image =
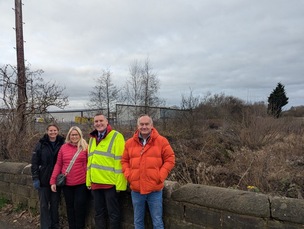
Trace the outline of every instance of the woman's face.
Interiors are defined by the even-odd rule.
[[[72,144],[77,144],[78,143],[80,139],[80,135],[79,134],[76,130],[72,130],[70,134],[70,140]]]
[[[58,134],[58,129],[54,126],[50,126],[47,131],[47,135],[49,136],[50,141],[55,141]]]

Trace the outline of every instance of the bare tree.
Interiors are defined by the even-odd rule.
[[[29,96],[27,107],[27,114],[36,113],[45,113],[49,107],[54,106],[61,109],[65,108],[68,104],[68,96],[64,94],[65,87],[60,86],[55,83],[51,81],[45,82],[41,76],[43,74],[43,70],[39,70],[28,73],[27,84],[27,89]]]
[[[33,122],[35,114],[42,114],[47,112],[47,110],[51,105],[59,108],[63,108],[68,105],[68,97],[63,94],[65,88],[57,85],[51,82],[45,82],[41,76],[44,72],[42,70],[30,71],[29,67],[26,68],[26,79],[25,79],[28,98],[25,104],[25,109],[23,113],[24,116],[23,125],[26,131],[22,132],[16,132],[15,127],[19,120],[18,115],[19,115],[18,106],[18,81],[17,68],[10,65],[6,65],[0,69],[0,77],[2,78],[1,109],[3,115],[1,116],[0,123],[3,135],[1,137],[1,142],[3,143],[2,150],[5,158],[17,159],[23,156],[22,148],[25,150],[26,140],[30,141],[30,137],[32,132],[30,124]],[[22,141],[18,138],[22,136]]]
[[[154,73],[149,60],[147,58],[143,65],[142,65],[136,60],[131,64],[129,70],[130,74],[130,78],[127,80],[125,88],[125,97],[127,102],[131,105],[139,106],[134,110],[134,116],[138,116],[141,113],[150,113],[151,111],[150,107],[157,107],[165,103],[158,97],[158,93],[160,86],[159,80],[157,77],[156,73]]]
[[[194,96],[193,91],[190,87],[189,94],[187,97],[185,94],[182,94],[181,109],[186,110],[190,110],[190,111],[195,109],[199,106],[200,102],[200,97],[198,96]]]
[[[200,103],[200,97],[198,96],[194,96],[193,90],[190,87],[189,92],[189,94],[188,95],[182,94],[181,107],[182,110],[186,110],[190,112],[185,112],[181,114],[182,119],[181,122],[186,123],[189,127],[188,130],[190,131],[188,132],[193,134],[195,132],[195,128],[199,120],[201,119],[197,118],[198,115],[196,111]]]
[[[141,77],[141,67],[137,60],[135,60],[130,66],[129,68],[130,78],[127,79],[125,90],[125,99],[129,105],[142,105],[142,90],[143,92],[142,86],[143,88]]]
[[[158,91],[160,87],[160,83],[157,77],[156,73],[154,73],[148,58],[146,60],[142,69],[142,75],[143,95],[143,104],[145,108],[145,113],[148,113],[148,108],[152,106],[158,106],[162,104],[162,102],[158,96]]]
[[[107,112],[107,117],[111,119],[111,113],[114,111],[116,102],[119,100],[119,91],[118,87],[113,84],[112,79],[112,73],[108,70],[102,70],[102,74],[96,80],[96,84],[93,89],[90,93],[90,101],[89,106],[95,109],[99,109],[102,110],[106,108]]]
[[[25,115],[43,113],[47,112],[47,107],[54,106],[62,109],[68,105],[68,97],[63,93],[66,88],[58,86],[56,83],[50,81],[48,82],[44,82],[44,79],[40,76],[44,73],[43,70],[30,71],[29,66],[26,69],[26,86],[28,97],[25,111]],[[6,65],[0,69],[0,75],[3,81],[2,88],[3,91],[1,99],[3,103],[2,107],[7,110],[13,111],[18,105],[17,92],[18,94],[18,86],[16,77],[17,75],[17,71],[15,67],[10,65]]]

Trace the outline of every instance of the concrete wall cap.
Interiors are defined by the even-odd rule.
[[[240,214],[244,214],[261,217],[270,217],[270,211],[269,200],[267,195],[246,191],[237,190],[218,187],[194,184],[187,184],[173,192],[171,196],[174,201],[184,202],[194,204],[210,208],[221,210],[225,210],[231,212]]]
[[[0,163],[0,172],[2,173],[17,174],[21,174],[23,170],[28,164],[29,163],[15,162],[2,162],[4,163]]]

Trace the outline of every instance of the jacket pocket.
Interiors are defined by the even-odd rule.
[[[147,177],[150,183],[152,183],[156,184],[156,185],[161,183],[160,174],[159,169],[149,169],[147,172]]]
[[[52,173],[52,168],[49,166],[45,167],[41,167],[40,176],[40,180],[41,186],[48,186],[51,184],[49,184]]]

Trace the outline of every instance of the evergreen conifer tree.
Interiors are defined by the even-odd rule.
[[[278,83],[277,86],[272,92],[268,98],[268,114],[269,114],[277,118],[279,118],[281,115],[282,111],[282,107],[284,107],[287,103],[288,105],[288,99],[289,99],[286,95],[285,88],[283,87],[285,86],[280,83]]]

